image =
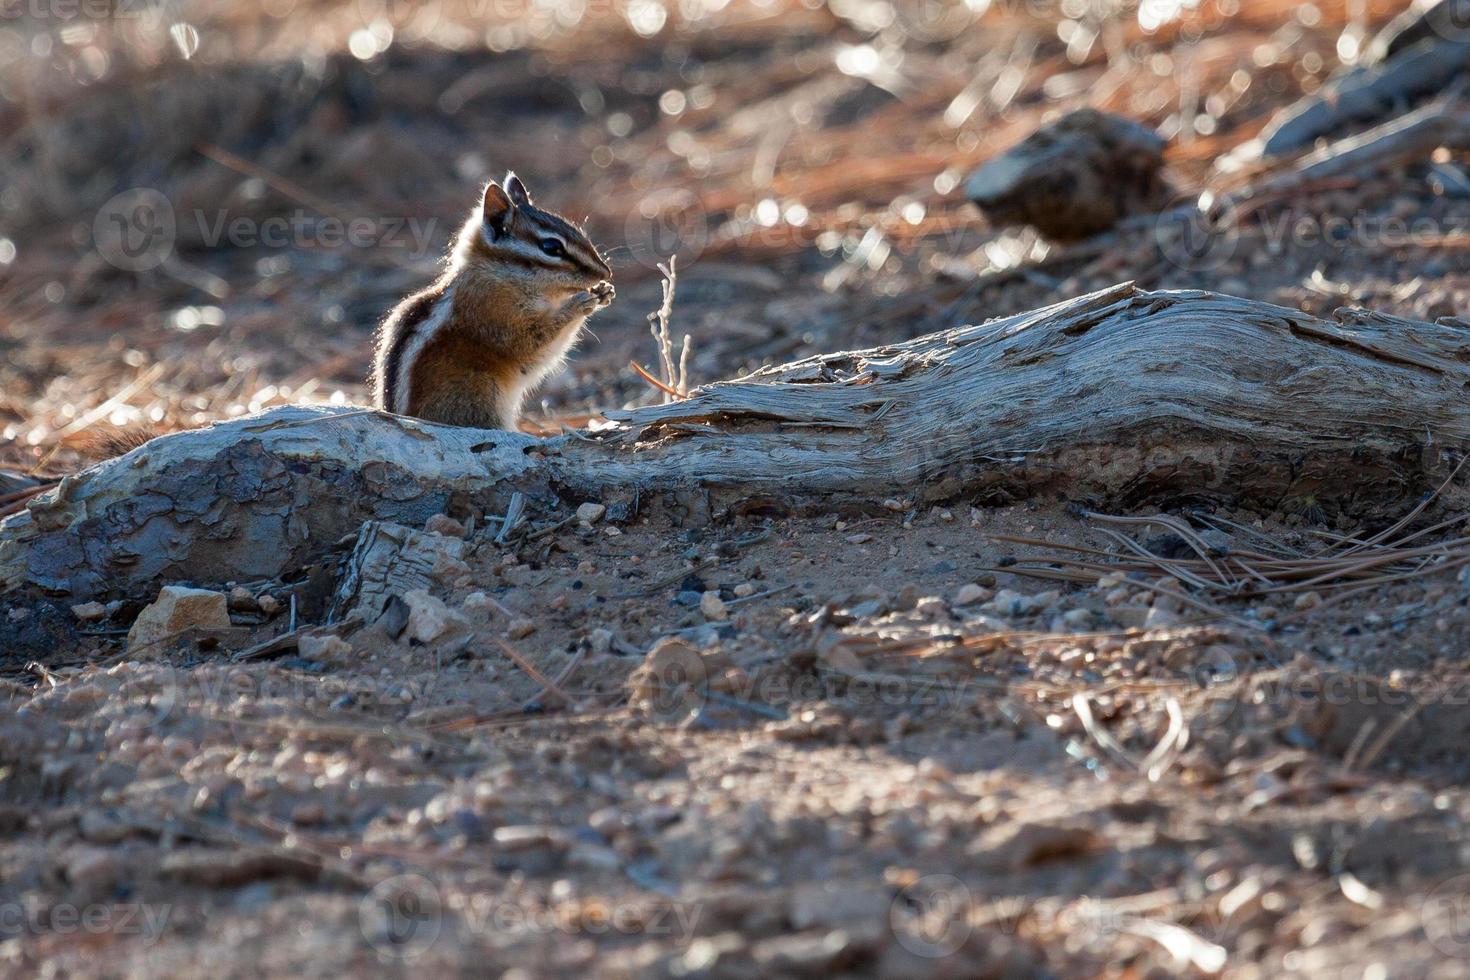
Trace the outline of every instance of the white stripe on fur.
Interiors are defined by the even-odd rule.
[[[413,333],[398,361],[398,374],[394,388],[395,404],[389,407],[390,411],[402,415],[409,415],[411,377],[413,367],[422,351],[448,320],[454,297],[454,288],[452,284],[435,302],[429,315],[414,328]]]

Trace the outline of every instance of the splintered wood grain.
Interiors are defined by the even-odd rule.
[[[1229,501],[1269,507],[1288,495],[1315,495],[1359,512],[1393,505],[1425,486],[1444,449],[1463,449],[1470,437],[1470,338],[1456,328],[1357,311],[1326,320],[1285,308],[1199,291],[1148,292],[1123,284],[1050,307],[872,350],[822,355],[700,389],[688,400],[608,415],[620,424],[606,431],[540,440],[522,434],[438,426],[362,410],[286,408],[161,439],[69,479],[0,525],[0,590],[27,587],[78,597],[120,594],[167,579],[210,581],[275,575],[301,566],[370,519],[420,524],[458,494],[496,508],[518,491],[534,502],[672,497],[683,506],[722,505],[745,497],[944,500],[962,496],[989,502],[1041,495],[1120,505]]]

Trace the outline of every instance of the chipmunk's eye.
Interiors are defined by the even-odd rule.
[[[539,246],[546,255],[553,257],[563,257],[567,254],[562,243],[558,239],[548,237],[540,240]]]

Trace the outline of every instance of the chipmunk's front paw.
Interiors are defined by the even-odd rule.
[[[609,281],[602,281],[592,287],[591,292],[597,303],[597,308],[600,309],[609,305],[615,297],[615,290],[613,284]]]

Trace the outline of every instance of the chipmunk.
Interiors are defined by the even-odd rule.
[[[453,426],[514,429],[524,395],[561,363],[588,317],[614,299],[611,268],[580,227],[552,212],[535,207],[521,179],[508,172],[503,185],[491,181],[458,236],[443,273],[431,286],[403,300],[388,316],[378,332],[374,377],[376,407]]]

